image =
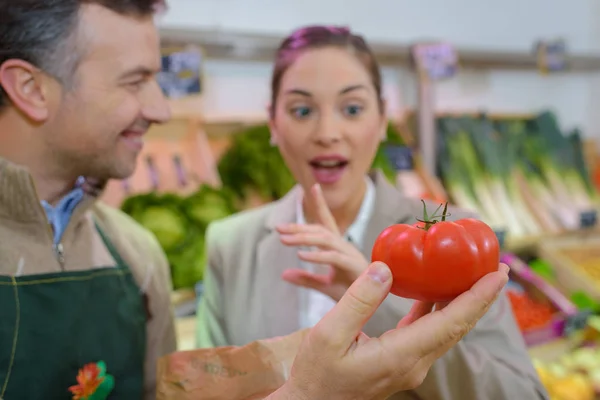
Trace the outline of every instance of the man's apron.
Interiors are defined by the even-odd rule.
[[[15,277],[0,275],[0,400],[51,400],[72,399],[69,387],[77,384],[78,371],[88,363],[105,362],[107,375],[114,377],[114,387],[108,399],[141,400],[143,393],[144,365],[146,338],[146,311],[142,296],[129,268],[120,256],[111,242],[97,225],[105,245],[117,263],[116,267]]]

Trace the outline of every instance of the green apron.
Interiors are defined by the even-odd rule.
[[[104,361],[106,365],[106,373],[114,378],[114,387],[108,398],[132,400],[141,399],[143,395],[144,363],[146,340],[146,311],[143,297],[129,269],[110,241],[97,226],[107,248],[118,264],[114,267],[73,272],[64,272],[16,277],[0,276],[0,400],[50,400],[73,399],[68,387],[78,384],[76,378],[79,370],[86,364]]]

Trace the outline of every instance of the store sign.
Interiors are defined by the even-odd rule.
[[[162,62],[162,68],[157,77],[158,82],[165,95],[170,98],[178,98],[193,95],[200,94],[202,89],[201,75],[203,58],[200,50],[194,47],[186,47],[188,48],[168,49],[163,49]]]
[[[597,211],[595,210],[588,210],[590,211],[585,211],[580,213],[580,228],[584,229],[588,228],[592,228],[596,226],[597,222]]]
[[[562,40],[557,40],[553,41],[539,41],[535,44],[534,49],[539,70],[543,73],[548,73],[565,71],[567,68],[567,62],[566,43]]]
[[[450,78],[456,75],[458,67],[458,56],[454,47],[447,43],[425,43],[414,45],[411,51],[414,64],[419,73],[424,74],[432,80],[441,80]]]
[[[395,170],[398,171],[413,170],[413,158],[412,149],[408,147],[404,146],[392,145],[387,145],[383,148],[388,159]]]

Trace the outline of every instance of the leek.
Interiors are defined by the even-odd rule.
[[[588,211],[593,207],[593,203],[577,170],[573,148],[570,142],[562,133],[553,114],[549,112],[544,112],[535,119],[534,124],[540,145],[543,149],[538,160],[540,168],[549,184],[558,201],[564,205],[574,208],[574,212]]]
[[[476,212],[481,220],[489,224],[490,220],[481,207],[472,189],[470,182],[468,173],[460,162],[453,162],[448,151],[444,151],[439,153],[438,163],[441,176],[446,190],[456,205],[466,210]],[[442,142],[444,138],[441,136]]]
[[[471,125],[470,134],[474,149],[475,149],[479,155],[479,159],[483,168],[483,173],[488,183],[495,206],[499,216],[506,222],[508,232],[509,236],[520,237],[526,234],[526,231],[514,210],[511,199],[507,190],[506,183],[508,179],[509,171],[507,160],[503,156],[502,151],[506,142],[496,134],[490,121],[483,117],[467,125]]]
[[[508,123],[500,124],[498,131],[503,136],[504,146],[503,158],[509,170],[505,179],[506,188],[515,212],[527,234],[532,235],[538,235],[544,231],[536,218],[539,214],[534,212],[525,200],[525,196],[519,187],[519,179],[521,167],[519,160],[519,150],[523,136],[524,124],[519,122],[512,122]]]
[[[451,157],[458,163],[462,164],[465,171],[468,175],[470,179],[473,191],[481,207],[480,212],[487,217],[489,223],[493,228],[500,229],[506,228],[507,224],[498,208],[490,187],[474,148],[471,142],[467,131],[461,129],[456,133],[452,139],[448,141]]]

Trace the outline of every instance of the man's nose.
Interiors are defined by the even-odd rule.
[[[145,119],[153,123],[157,123],[159,124],[168,122],[171,118],[171,109],[166,98],[163,93],[158,83],[153,83],[149,91],[144,94],[143,107],[142,113]]]

